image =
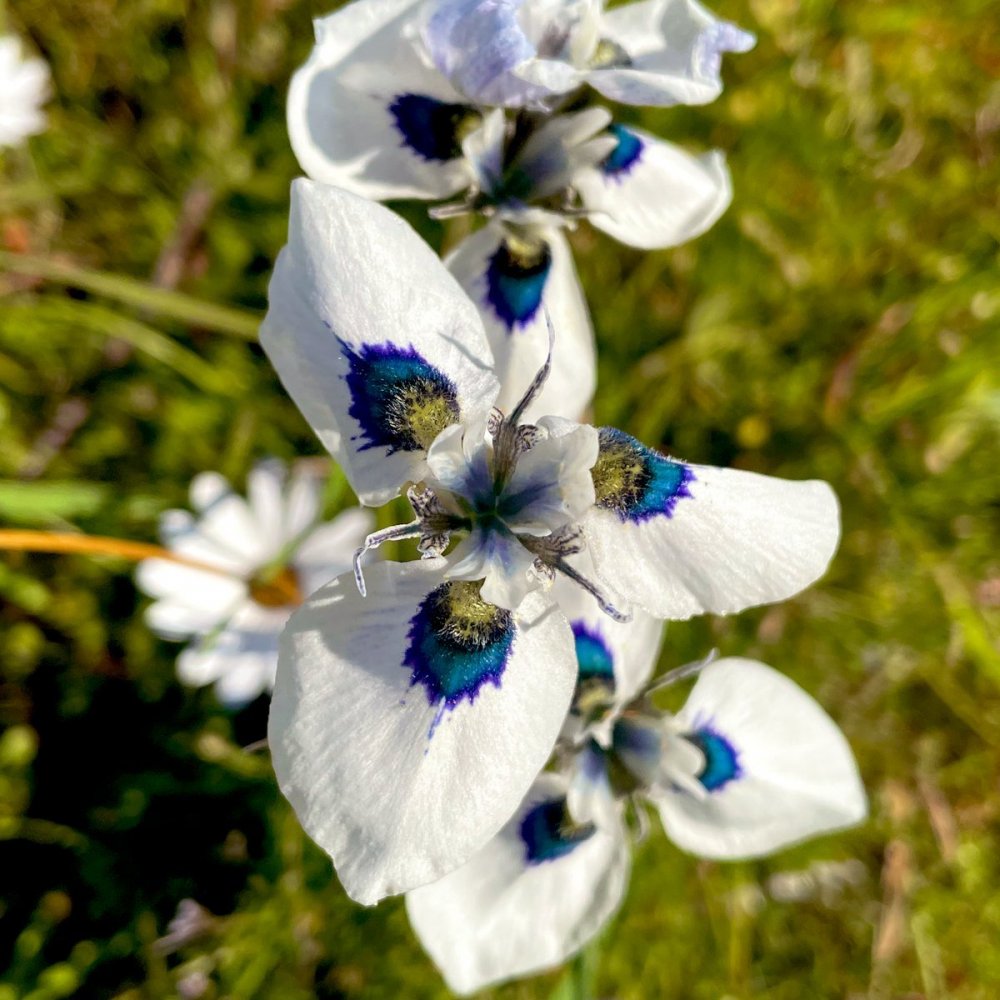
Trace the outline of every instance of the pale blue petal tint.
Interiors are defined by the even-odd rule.
[[[424,41],[437,68],[470,100],[482,105],[520,106],[531,100],[538,88],[513,75],[513,70],[536,54],[535,48],[528,39],[518,21],[517,14],[522,0],[443,0],[432,13],[423,30]]]

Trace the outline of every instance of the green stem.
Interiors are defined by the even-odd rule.
[[[0,250],[0,269],[19,274],[40,278],[109,298],[134,307],[164,315],[191,326],[202,327],[248,340],[256,340],[260,318],[250,311],[209,303],[181,293],[152,286],[145,282],[127,276],[91,270],[72,263]]]

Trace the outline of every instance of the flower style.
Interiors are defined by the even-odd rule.
[[[490,225],[461,241],[447,262],[481,311],[503,389],[498,404],[509,409],[517,399],[503,394],[544,361],[544,316],[547,311],[560,332],[550,378],[527,415],[580,416],[592,396],[595,382],[595,353],[588,311],[562,229],[582,216],[624,243],[646,249],[672,247],[702,234],[722,215],[732,198],[729,175],[719,151],[698,157],[640,130],[613,123],[609,112],[596,108],[568,116],[523,110],[512,120],[492,105],[507,103],[500,96],[525,84],[509,74],[515,55],[535,50],[521,34],[520,20],[552,43],[572,10],[583,16],[583,5],[479,3],[443,4],[389,3],[364,0],[316,22],[317,43],[312,56],[293,78],[288,101],[289,136],[301,164],[308,176],[377,200],[412,197],[434,200],[463,195],[436,213],[473,212],[491,217]],[[667,19],[682,25],[688,41],[722,31],[702,9],[683,3]],[[386,85],[386,66],[392,66],[392,87]],[[700,67],[705,58],[687,59]]]
[[[499,388],[480,314],[442,263],[405,222],[382,206],[302,179],[293,184],[289,243],[277,260],[261,339],[286,388],[339,463],[363,504],[381,504],[407,490],[416,520],[369,536],[365,548],[403,537],[418,538],[423,562],[382,564],[325,586],[292,617],[284,634],[268,733],[277,777],[309,834],[332,855],[348,894],[366,903],[437,879],[468,859],[508,820],[548,758],[569,707],[577,672],[573,631],[548,585],[565,576],[593,595],[612,618],[625,619],[624,600],[661,619],[732,611],[789,597],[823,574],[840,537],[836,499],[826,483],[786,481],[666,459],[622,432],[550,417],[524,424],[522,416],[548,374],[545,365],[507,415],[493,407]],[[580,561],[585,546],[594,560],[594,578]]]
[[[248,501],[236,495],[221,475],[206,471],[193,479],[189,494],[198,518],[183,510],[166,510],[160,524],[164,544],[175,554],[220,570],[214,572],[159,559],[145,560],[137,568],[137,584],[156,601],[145,611],[146,622],[162,638],[181,641],[195,637],[195,641],[178,655],[177,672],[184,682],[198,687],[212,682],[221,701],[235,707],[246,703],[272,687],[277,664],[279,635],[292,611],[306,596],[350,566],[345,553],[360,544],[373,525],[370,513],[357,508],[345,511],[328,523],[319,523],[322,481],[304,472],[293,472],[288,482],[284,465],[274,460],[257,463],[247,476]]]
[[[645,816],[644,801],[658,809],[665,832],[679,847],[697,856],[728,860],[763,856],[804,838],[859,823],[866,814],[866,798],[851,752],[839,729],[814,700],[788,679],[764,664],[739,658],[721,659],[704,666],[686,703],[676,717],[657,711],[644,694],[657,644],[644,617],[629,625],[611,625],[592,602],[570,593],[577,611],[567,610],[576,639],[579,678],[570,725],[563,736],[578,748],[559,773],[542,773],[504,829],[463,866],[437,882],[409,892],[405,901],[412,926],[454,992],[465,994],[505,979],[536,973],[558,965],[598,933],[620,905],[627,887],[630,851],[624,804],[631,799],[638,816]]]
[[[47,64],[42,59],[25,57],[20,40],[12,36],[2,36],[0,40],[0,147],[15,147],[21,145],[26,138],[43,131],[47,125],[42,108],[49,95],[50,74]]]

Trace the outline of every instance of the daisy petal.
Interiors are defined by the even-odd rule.
[[[342,465],[356,494],[364,504],[376,506],[397,495],[405,482],[423,477],[426,450],[440,431],[452,423],[485,418],[498,392],[489,349],[478,313],[434,254],[408,225],[387,209],[336,189],[299,179],[293,184],[289,244],[280,254],[270,288],[270,307],[261,329],[261,340],[284,385],[324,444]]]
[[[571,634],[563,616],[542,595],[530,594],[515,615],[481,603],[476,584],[446,583],[444,558],[400,564],[379,563],[366,572],[368,597],[361,598],[349,573],[319,591],[293,616],[285,633],[268,730],[277,780],[308,833],[330,854],[348,895],[365,904],[437,879],[467,861],[509,818],[552,750],[576,679]]]
[[[320,525],[308,534],[295,552],[293,564],[300,581],[302,593],[308,595],[350,568],[354,552],[362,546],[366,537],[374,528],[374,520],[371,513],[361,508],[350,508],[337,515],[332,521]]]
[[[406,904],[412,927],[455,993],[467,994],[490,984],[556,967],[595,936],[618,908],[626,890],[630,864],[628,843],[616,814],[611,826],[565,828],[565,781],[553,773],[540,776],[509,823],[465,865],[439,881],[407,893]]]
[[[789,481],[748,472],[687,464],[668,459],[614,428],[600,429],[601,452],[593,472],[598,501],[583,523],[598,573],[620,596],[662,619],[681,620],[702,613],[726,614],[789,598],[819,579],[826,570],[839,541],[839,508],[830,486],[820,481]]]
[[[707,794],[694,795],[676,789],[653,793],[667,834],[682,848],[702,857],[733,859],[761,856],[815,835],[855,825],[867,816],[866,795],[850,748],[838,727],[812,698],[785,676],[759,662],[727,657],[704,668],[688,700],[674,722],[703,753],[705,762],[698,778]]]
[[[230,707],[239,707],[269,689],[273,684],[278,654],[278,638],[289,616],[290,608],[271,608],[262,606],[251,600],[246,600],[237,606],[218,632],[208,634],[199,642],[182,651],[177,661],[178,675],[183,682],[197,687],[216,681],[216,691],[221,701]]]

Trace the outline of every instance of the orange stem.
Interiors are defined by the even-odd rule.
[[[138,561],[153,558],[166,560],[196,569],[229,577],[233,575],[225,569],[179,555],[159,545],[110,537],[28,530],[0,529],[0,550],[54,553],[67,553],[117,557],[132,561]]]

